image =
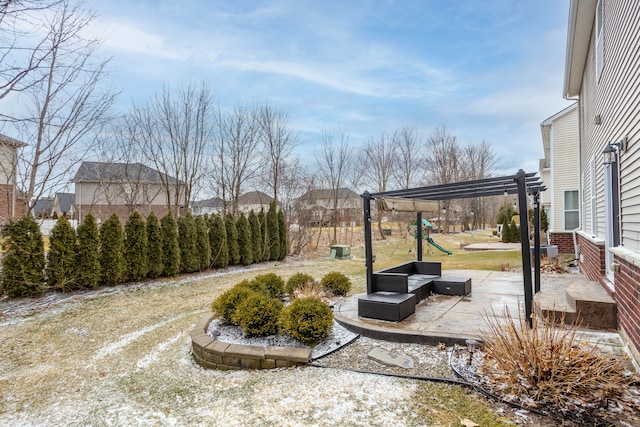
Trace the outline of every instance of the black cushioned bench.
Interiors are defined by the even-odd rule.
[[[358,303],[358,316],[383,320],[401,321],[415,312],[415,305],[433,293],[448,295],[468,295],[471,291],[471,279],[467,277],[457,277],[441,276],[441,263],[433,262],[412,261],[372,273],[371,292],[359,298]]]

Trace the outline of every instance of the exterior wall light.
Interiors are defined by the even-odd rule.
[[[618,152],[624,152],[627,147],[627,139],[626,137],[621,140],[616,142],[607,144],[605,148],[602,153],[604,157],[603,164],[608,165],[614,164],[618,161],[617,156]]]

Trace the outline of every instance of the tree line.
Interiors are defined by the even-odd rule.
[[[252,210],[246,217],[243,212],[235,219],[231,214],[193,217],[190,212],[176,219],[170,210],[161,220],[152,212],[145,220],[138,211],[131,212],[123,227],[117,214],[113,214],[99,226],[90,212],[75,231],[64,214],[59,218],[49,237],[49,249],[45,252],[45,244],[37,222],[33,217],[28,215],[6,225],[4,232],[2,268],[0,275],[0,288],[10,298],[38,295],[48,289],[66,292],[82,289],[94,289],[101,285],[111,286],[127,282],[175,276],[182,273],[191,273],[235,265],[248,265],[270,260],[283,260],[289,252],[287,229],[283,212],[272,202],[267,212],[262,209],[258,214]]]

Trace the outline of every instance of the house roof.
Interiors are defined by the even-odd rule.
[[[314,189],[309,191],[300,197],[300,199],[305,200],[332,199],[334,198],[335,190],[333,189]],[[357,198],[360,196],[350,189],[346,188],[337,188],[337,195],[338,199]]]
[[[53,209],[54,201],[54,197],[43,197],[38,199],[32,209],[32,213],[35,218],[41,215],[50,215]]]
[[[72,206],[75,202],[75,193],[55,193],[55,197],[58,201],[58,207],[61,212],[70,212]]]
[[[273,201],[273,197],[270,196],[262,192],[258,191],[253,191],[242,194],[238,199],[239,204],[268,204]]]
[[[589,45],[590,39],[594,23],[597,0],[571,0],[569,11],[569,16],[565,65],[564,87],[563,92],[566,98],[579,96]]]
[[[12,146],[13,147],[18,148],[26,146],[27,144],[15,139],[8,136],[0,133],[0,143]]]
[[[140,163],[118,163],[96,162],[82,162],[76,174],[71,182],[100,182],[109,181],[114,182],[133,181],[143,183],[156,183],[161,184],[164,176],[164,181],[176,183],[176,179]],[[185,184],[181,181],[180,184]]]

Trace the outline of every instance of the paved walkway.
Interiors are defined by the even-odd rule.
[[[508,313],[519,324],[520,313],[524,313],[524,293],[522,273],[468,270],[447,270],[447,274],[453,276],[466,276],[472,278],[472,291],[470,295],[462,297],[458,296],[432,295],[416,306],[416,312],[401,322],[395,322],[363,318],[358,317],[357,304],[358,294],[341,300],[335,307],[335,319],[346,327],[364,336],[392,341],[421,343],[435,345],[441,342],[450,345],[456,343],[464,345],[464,341],[469,338],[481,339],[483,330],[487,329],[486,318],[494,314],[503,319]],[[594,343],[599,341],[602,346],[614,352],[627,354],[626,346],[617,332],[585,329],[581,339]],[[585,281],[584,276],[578,274],[556,275],[542,275],[541,290],[560,289],[573,281]]]

